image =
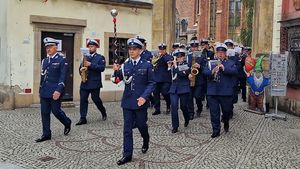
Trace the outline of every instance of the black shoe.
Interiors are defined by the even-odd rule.
[[[187,120],[186,122],[185,120],[184,127],[187,127],[189,123],[189,120]]]
[[[149,147],[149,143],[145,144],[142,146],[142,153],[144,154],[148,151]]]
[[[220,133],[213,133],[211,136],[211,138],[215,138],[220,136]]]
[[[229,130],[229,122],[225,122],[227,123],[224,123],[224,128],[225,132],[228,132]]]
[[[117,161],[117,165],[122,165],[127,163],[133,160],[131,159],[133,158],[127,157],[122,157],[121,159]]]
[[[178,132],[178,128],[173,128],[172,131],[172,133],[177,133]]]
[[[71,119],[69,125],[65,126],[64,133],[64,135],[68,135],[69,131],[70,133],[71,127],[71,122],[72,124]]]
[[[107,117],[106,109],[102,110],[104,111],[101,111],[102,117],[103,122],[104,121],[108,118]]]
[[[144,154],[148,151],[149,147],[149,136],[147,139],[143,139],[142,153]]]
[[[160,111],[156,111],[151,115],[157,115],[162,113]]]
[[[48,140],[51,140],[51,136],[46,136],[48,137],[43,136],[40,138],[35,140],[35,142],[38,142],[36,143],[46,141]]]
[[[170,114],[170,108],[167,108],[166,113],[166,114]]]
[[[85,119],[80,119],[78,123],[76,123],[76,125],[80,125],[87,124],[87,120]]]

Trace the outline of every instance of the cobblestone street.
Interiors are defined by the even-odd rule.
[[[63,127],[53,115],[52,118],[52,140],[37,144],[33,141],[41,135],[40,110],[37,108],[18,109],[13,111],[1,111],[0,114],[0,166],[8,168],[26,168],[30,169],[35,168],[70,168],[74,169],[93,168],[174,168],[247,168],[251,169],[256,168],[268,168],[272,169],[276,168],[280,169],[285,168],[299,168],[300,164],[300,118],[289,115],[287,121],[265,119],[263,116],[249,113],[242,110],[247,104],[241,103],[235,107],[235,114],[230,126],[230,132],[225,134],[223,131],[218,139],[210,139],[211,129],[208,110],[205,110],[200,117],[193,120],[187,128],[183,127],[182,115],[180,112],[181,120],[181,125],[177,134],[171,134],[171,120],[170,115],[163,114],[156,116],[151,116],[153,109],[149,109],[149,127],[151,139],[150,148],[147,154],[141,154],[141,147],[142,141],[136,128],[134,132],[135,137],[133,162],[120,167],[116,166],[116,162],[122,155],[122,116],[120,107],[120,103],[105,103],[108,113],[108,117],[107,121],[101,121],[100,113],[96,110],[94,105],[89,105],[88,124],[81,126],[74,126],[79,117],[78,108],[66,108],[64,109],[73,122],[71,133],[67,136],[63,136]]]

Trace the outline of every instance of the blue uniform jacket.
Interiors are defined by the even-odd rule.
[[[235,79],[238,73],[236,65],[233,60],[227,59],[225,60],[223,60],[222,63],[224,66],[224,71],[221,70],[219,73],[220,81],[218,82],[214,82],[213,79],[212,71],[210,69],[209,71],[208,64],[204,69],[204,74],[208,77],[207,88],[207,95],[226,96],[230,96],[234,94],[234,88],[233,88],[235,84]]]
[[[149,97],[154,90],[155,88],[155,82],[153,78],[153,71],[152,64],[141,58],[135,67],[133,64],[131,60],[128,60],[130,61],[124,63],[124,78],[122,73],[122,71],[115,72],[114,75],[115,77],[119,77],[120,80],[130,79],[128,78],[132,77],[132,81],[129,83],[125,83],[125,90],[124,90],[122,99],[121,103],[121,107],[123,108],[132,109],[136,109],[147,108],[149,105]],[[144,104],[144,105],[140,107],[137,105],[138,101],[136,100],[140,97],[142,97],[148,101]]]
[[[173,59],[173,57],[171,55],[167,54],[163,56],[157,61],[157,66],[158,67],[154,68],[154,78],[155,82],[167,82],[171,83],[172,81],[171,77],[171,73],[169,69],[168,71],[168,66],[167,62]]]
[[[247,55],[246,54],[242,54],[240,57],[238,70],[239,74],[238,77],[241,78],[246,78],[246,75],[243,68],[245,66],[245,62]]]
[[[63,95],[65,86],[65,81],[67,76],[68,64],[65,58],[57,53],[53,58],[46,57],[48,58],[43,59],[41,67],[41,74],[40,87],[39,94],[40,92],[40,97],[45,98],[52,98],[55,91],[57,91],[61,93],[61,97]]]
[[[140,54],[141,59],[148,61],[152,61],[150,60],[154,57],[153,56],[151,52],[147,50],[144,50],[141,54],[141,56]]]
[[[174,77],[177,73],[177,78],[173,80],[170,88],[169,93],[174,94],[182,94],[189,93],[190,91],[190,81],[188,77],[189,73],[190,73],[190,69],[184,70],[180,70],[178,67],[176,68],[173,67],[172,69],[172,73]],[[188,66],[187,62],[182,62],[184,63],[179,64],[179,66],[184,65]]]
[[[214,52],[212,52],[212,51],[207,49],[203,49],[202,53],[202,57],[203,56],[208,60],[214,60]]]
[[[229,56],[229,60],[232,60],[235,64],[238,72],[239,72],[239,69],[244,69],[241,67],[240,56],[239,58],[238,54],[237,54],[233,56]],[[234,80],[236,84],[236,87],[238,85],[238,81],[239,73],[237,73],[234,77]]]
[[[201,56],[196,58],[196,64],[197,62],[200,66],[200,68],[198,68],[199,73],[196,76],[195,86],[203,86],[206,82],[206,78],[204,74],[203,75],[203,70],[206,65],[207,60],[203,55]],[[191,69],[192,66],[192,60],[193,54],[191,53],[187,55],[188,59],[188,64]]]
[[[87,61],[91,62],[91,66],[88,67],[87,74],[87,80],[85,83],[81,82],[81,89],[91,89],[102,88],[102,82],[101,71],[102,73],[105,69],[105,57],[97,53],[96,52],[93,56],[89,56],[87,57]],[[80,65],[80,67],[79,70],[81,67]]]

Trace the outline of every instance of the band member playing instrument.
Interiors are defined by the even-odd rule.
[[[170,52],[171,56],[174,56],[175,49],[176,50],[179,48],[180,44],[181,43],[176,42],[172,44],[171,54]]]
[[[214,49],[214,47],[209,45],[209,40],[205,39],[202,39],[201,42],[202,57],[206,58],[206,61],[213,60],[216,58],[214,57],[215,55],[213,51],[212,49],[211,51],[211,48]],[[206,92],[207,90],[207,80],[204,85],[205,85],[203,89],[204,96],[206,99],[207,100]],[[209,108],[208,103],[209,102],[206,102],[206,106],[207,110]]]
[[[87,123],[87,119],[86,119],[88,108],[88,98],[90,94],[93,101],[102,115],[102,120],[106,120],[107,117],[106,110],[99,95],[100,93],[100,88],[102,88],[102,79],[101,74],[105,69],[105,60],[104,56],[101,55],[96,52],[97,48],[99,45],[97,41],[93,39],[89,39],[87,43],[89,50],[90,55],[87,58],[81,65],[79,69],[82,71],[82,67],[87,67],[87,74],[86,81],[82,81],[80,87],[80,119],[76,125],[82,125]]]
[[[141,55],[140,55],[142,59],[147,61],[150,62],[151,62],[151,61],[153,57],[153,56],[151,52],[147,50],[147,42],[145,38],[140,35],[137,35],[136,38],[137,39],[141,42],[143,43],[143,47],[142,50]],[[153,94],[151,94],[149,98],[150,100],[150,107],[152,108],[154,106],[155,102]]]
[[[190,72],[190,68],[185,60],[185,56],[186,52],[184,49],[177,49],[174,53],[176,59],[168,63],[169,68],[170,66],[172,78],[172,82],[169,93],[170,93],[171,103],[172,128],[172,133],[174,133],[178,132],[179,125],[178,110],[178,103],[180,100],[180,109],[182,110],[185,122],[183,126],[187,127],[189,123],[189,119],[188,106],[187,107],[189,97],[190,87],[189,88],[190,82],[188,76]]]
[[[224,43],[227,47],[227,55],[228,59],[233,60],[238,70],[242,68],[240,64],[239,59],[240,59],[237,53],[235,52],[234,47],[234,42],[230,39],[228,39],[224,41]],[[238,102],[238,73],[234,78],[233,80],[235,84],[233,87],[234,88],[233,91],[234,91],[232,99],[232,110],[229,117],[230,119],[234,116],[233,115],[234,104]]]
[[[167,46],[166,44],[162,43],[158,45],[159,52],[159,56],[156,57],[158,57],[153,64],[154,72],[154,79],[156,83],[156,87],[154,93],[154,101],[155,101],[154,105],[155,111],[152,115],[157,115],[161,113],[160,108],[160,95],[162,94],[166,102],[166,108],[167,106],[166,113],[169,114],[170,112],[170,98],[169,91],[171,83],[171,74],[169,69],[168,71],[168,61],[172,60],[174,58],[166,52]]]
[[[197,108],[197,117],[200,117],[201,111],[202,113],[203,107],[202,101],[204,98],[204,92],[206,80],[206,78],[203,74],[202,68],[205,64],[206,62],[206,58],[202,56],[201,57],[201,52],[199,50],[199,41],[197,40],[192,40],[190,43],[191,48],[191,52],[188,54],[187,59],[188,64],[191,70],[190,74],[189,75],[189,80],[191,81],[190,86],[190,92],[188,105],[188,109],[190,116],[190,120],[193,120],[195,112],[194,111],[194,99],[195,97]]]
[[[208,77],[207,92],[208,101],[210,109],[211,122],[212,126],[213,132],[211,136],[213,138],[220,136],[220,116],[222,111],[223,116],[224,128],[225,132],[229,132],[229,120],[232,104],[233,87],[235,84],[233,80],[238,73],[237,68],[233,60],[227,59],[226,53],[227,49],[226,45],[222,43],[216,44],[216,55],[219,60],[219,64],[212,66],[211,60],[204,69],[204,74]],[[220,110],[221,107],[221,112]]]
[[[113,65],[114,74],[112,77],[112,81],[117,84],[116,79],[122,80],[125,84],[125,88],[122,99],[121,104],[123,111],[124,124],[123,133],[123,156],[117,163],[118,165],[122,165],[132,160],[133,150],[133,133],[132,129],[136,126],[141,134],[142,138],[143,138],[142,153],[146,153],[149,147],[149,136],[147,122],[147,109],[149,106],[149,98],[151,94],[155,88],[155,83],[153,77],[153,70],[151,63],[147,62],[148,61],[142,59],[140,55],[142,51],[143,45],[137,38],[132,38],[127,41],[128,49],[130,57],[127,62],[121,65],[117,64]]]

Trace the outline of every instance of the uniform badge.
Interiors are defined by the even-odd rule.
[[[255,95],[259,95],[260,93],[259,92],[255,92]]]

